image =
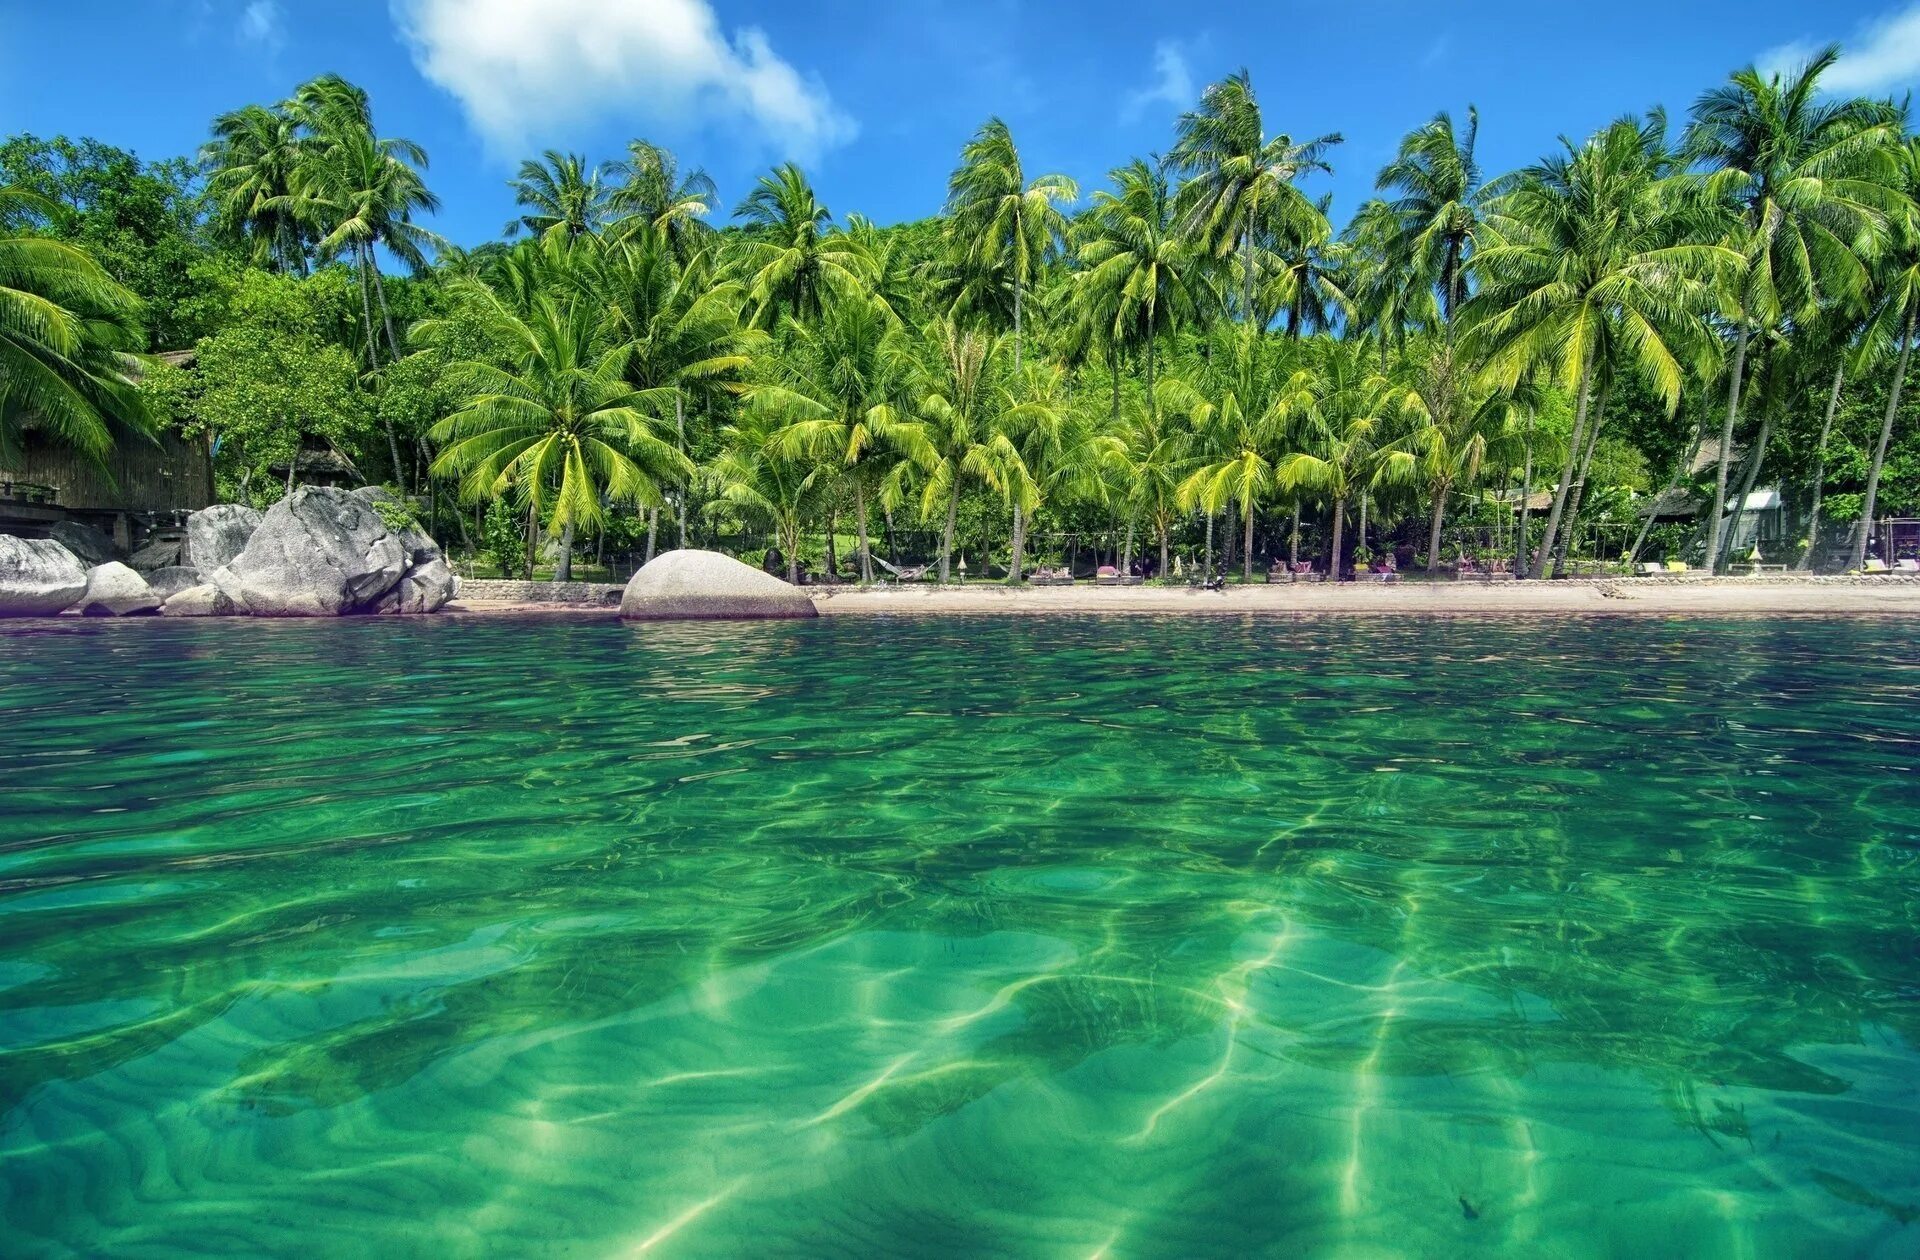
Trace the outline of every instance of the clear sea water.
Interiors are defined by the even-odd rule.
[[[446,617],[325,622],[78,622],[0,626],[0,1255],[1914,1257],[1920,1250],[1920,635],[1909,620],[828,619],[806,624],[631,626],[595,619]]]

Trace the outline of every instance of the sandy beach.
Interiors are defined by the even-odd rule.
[[[1265,585],[1231,586],[1218,593],[1178,587],[1005,587],[1000,585],[808,588],[824,616],[1124,614],[1135,615],[1574,615],[1745,616],[1869,614],[1906,615],[1920,613],[1920,579],[1901,577],[1861,578],[1804,578],[1630,579],[1492,583],[1430,582]],[[562,612],[591,616],[615,615],[612,604],[463,599],[447,606],[452,613]]]

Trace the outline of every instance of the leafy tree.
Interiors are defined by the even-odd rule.
[[[830,300],[861,291],[873,275],[872,261],[852,238],[832,230],[831,212],[817,200],[800,167],[788,162],[761,179],[734,215],[748,226],[751,240],[742,263],[754,325],[764,328],[773,327],[783,315],[803,323],[818,316]]]
[[[1028,182],[1008,126],[998,118],[989,119],[962,150],[961,163],[950,178],[947,204],[949,240],[958,270],[978,280],[967,292],[981,296],[989,311],[997,308],[1001,293],[1010,300],[1015,372],[1022,368],[1024,347],[1023,300],[1046,256],[1063,244],[1067,224],[1059,205],[1078,199],[1077,184],[1063,175],[1042,175]]]
[[[19,225],[30,218],[50,215],[54,206],[38,195],[15,186],[0,188],[0,459],[16,459],[27,424],[56,442],[97,459],[106,456],[118,436],[143,434],[147,416],[130,376],[141,340],[139,299],[112,279],[85,251],[65,242],[20,233]]]

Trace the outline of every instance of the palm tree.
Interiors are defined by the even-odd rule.
[[[818,317],[831,299],[860,291],[871,278],[872,263],[854,240],[832,230],[831,212],[816,197],[799,166],[787,162],[759,180],[754,190],[734,213],[746,223],[752,240],[743,259],[755,326],[773,328],[784,314],[800,323]]]
[[[1163,576],[1168,572],[1170,531],[1180,505],[1179,490],[1191,467],[1193,446],[1192,434],[1180,424],[1169,423],[1163,412],[1143,404],[1131,406],[1118,432],[1117,470],[1123,487],[1120,496],[1130,516],[1144,515],[1154,530],[1159,551],[1159,573]]]
[[[1182,194],[1190,198],[1189,223],[1195,234],[1221,258],[1240,252],[1242,316],[1251,321],[1254,313],[1255,254],[1260,237],[1313,215],[1314,205],[1295,185],[1296,178],[1315,171],[1330,172],[1326,152],[1343,139],[1337,132],[1296,145],[1288,135],[1266,136],[1259,106],[1245,69],[1205,90],[1198,109],[1182,115],[1178,125],[1178,138],[1170,156],[1173,167],[1192,176]]]
[[[1427,347],[1425,355],[1408,371],[1409,380],[1402,398],[1403,410],[1413,427],[1406,445],[1417,457],[1419,476],[1431,504],[1426,565],[1429,571],[1436,569],[1448,498],[1455,490],[1474,485],[1490,458],[1500,455],[1513,431],[1512,413],[1516,405],[1523,405],[1516,391],[1501,391],[1449,340]],[[1531,383],[1523,380],[1521,390]]]
[[[509,185],[515,190],[515,203],[527,211],[506,225],[503,233],[511,238],[523,230],[537,234],[557,230],[574,239],[597,231],[604,222],[612,191],[602,183],[603,172],[597,167],[589,169],[583,156],[547,149],[539,160],[523,159],[516,177]]]
[[[1333,510],[1329,574],[1338,581],[1343,569],[1345,508],[1357,495],[1377,488],[1411,483],[1418,474],[1413,454],[1392,444],[1393,425],[1405,391],[1385,373],[1372,366],[1366,348],[1356,341],[1326,340],[1317,344],[1316,361],[1289,393],[1286,408],[1293,425],[1293,451],[1278,459],[1272,471],[1273,484],[1285,493],[1308,491],[1327,497]]]
[[[622,181],[611,193],[609,207],[663,235],[674,257],[684,263],[704,243],[713,230],[706,220],[717,204],[717,188],[704,169],[696,168],[682,177],[676,157],[670,150],[643,139],[630,141],[627,157],[607,167],[608,176]]]
[[[1304,333],[1332,330],[1337,324],[1353,318],[1357,305],[1349,292],[1351,267],[1349,246],[1335,237],[1326,216],[1332,200],[1329,194],[1315,203],[1313,216],[1293,218],[1270,244],[1273,261],[1270,277],[1256,298],[1261,327],[1269,326],[1275,313],[1285,311],[1287,337],[1297,340]]]
[[[1029,361],[1003,390],[1002,407],[994,425],[1006,446],[997,448],[993,482],[1013,512],[1008,580],[1017,583],[1023,578],[1027,523],[1058,493],[1094,503],[1105,501],[1108,483],[1104,476],[1121,452],[1117,438],[1101,432],[1072,393],[1068,371],[1059,363]]]
[[[1868,261],[1890,214],[1900,213],[1900,195],[1893,189],[1900,121],[1891,105],[1858,99],[1829,100],[1818,95],[1819,77],[1838,60],[1839,46],[1831,44],[1790,75],[1764,75],[1750,66],[1698,100],[1686,138],[1686,154],[1706,169],[1705,190],[1735,216],[1734,241],[1742,255],[1743,273],[1725,296],[1735,340],[1710,523],[1708,564],[1720,566],[1729,461],[1739,414],[1750,341],[1754,334],[1767,335],[1787,321],[1806,322],[1823,304],[1858,297],[1869,283]]]
[[[662,500],[662,484],[689,476],[693,465],[658,429],[658,422],[625,376],[632,345],[610,333],[602,309],[588,297],[563,290],[540,294],[528,309],[518,312],[487,287],[463,280],[461,292],[478,306],[497,344],[512,347],[507,365],[469,359],[449,366],[445,381],[461,402],[431,429],[432,438],[446,443],[432,471],[459,477],[462,495],[470,501],[512,497],[527,506],[530,522],[543,519],[560,546],[556,580],[570,581],[572,544],[577,530],[600,528],[607,504],[658,505]],[[429,324],[415,334],[429,344],[439,329]]]
[[[703,478],[720,503],[763,520],[772,530],[785,560],[788,581],[797,584],[801,530],[806,512],[829,470],[819,461],[795,450],[784,434],[785,421],[774,412],[750,408],[722,434],[724,444],[720,455],[703,470]]]
[[[294,201],[302,155],[300,122],[286,110],[251,105],[219,116],[214,122],[213,137],[202,151],[202,166],[210,173],[207,187],[214,229],[222,238],[243,244],[253,265],[307,274],[311,229],[296,213]]]
[[[1080,225],[1073,301],[1088,335],[1102,345],[1144,352],[1146,389],[1151,403],[1155,391],[1156,352],[1159,340],[1180,319],[1198,315],[1204,290],[1204,260],[1176,230],[1173,200],[1164,168],[1137,159],[1109,173],[1116,190],[1095,192],[1092,208]]]
[[[959,498],[963,481],[970,476],[1000,488],[1027,476],[1010,441],[995,429],[997,414],[1004,405],[1000,337],[979,330],[962,328],[949,318],[930,325],[919,352],[914,393],[931,458],[921,470],[920,515],[926,520],[945,510],[938,580],[948,582]]]
[[[1252,577],[1253,520],[1262,501],[1276,486],[1276,468],[1286,452],[1293,411],[1311,392],[1306,375],[1295,373],[1291,363],[1249,324],[1228,340],[1201,389],[1173,379],[1162,387],[1163,404],[1187,417],[1196,438],[1196,466],[1179,485],[1178,497],[1182,507],[1199,507],[1210,519],[1233,503],[1239,505],[1243,520],[1243,577]],[[1206,564],[1211,565],[1211,544]]]
[[[1920,196],[1920,140],[1909,138],[1899,151],[1899,172],[1894,182],[1905,203],[1893,221],[1890,243],[1878,268],[1875,305],[1867,335],[1869,339],[1894,348],[1895,366],[1881,427],[1870,464],[1858,522],[1854,534],[1850,568],[1863,568],[1885,461],[1900,402],[1920,308],[1920,206],[1914,203]]]
[[[854,296],[834,304],[816,325],[793,327],[784,380],[753,390],[753,407],[786,418],[777,439],[783,455],[821,460],[851,481],[862,581],[874,580],[868,525],[868,495],[892,470],[906,463],[930,468],[935,461],[921,425],[903,413],[899,403],[907,393],[912,364],[901,329],[884,303],[874,297]]]
[[[1674,161],[1665,144],[1664,119],[1656,114],[1643,123],[1623,118],[1580,146],[1562,140],[1567,152],[1498,181],[1473,266],[1484,286],[1475,299],[1474,354],[1484,353],[1499,383],[1512,389],[1534,364],[1545,365],[1574,392],[1576,413],[1568,452],[1531,577],[1545,577],[1581,453],[1590,443],[1588,420],[1597,364],[1618,363],[1640,375],[1670,410],[1677,407],[1688,368],[1705,374],[1715,348],[1702,317],[1714,279],[1739,260],[1726,246],[1700,242],[1700,211],[1672,182]]]
[[[585,288],[604,305],[610,333],[632,349],[624,370],[637,404],[671,427],[677,449],[686,452],[688,404],[704,415],[719,411],[729,398],[744,392],[760,338],[739,325],[744,293],[739,283],[716,280],[709,249],[698,249],[681,265],[676,263],[669,235],[652,230],[630,233],[605,248],[584,250],[581,266]],[[680,547],[686,544],[686,486],[675,493]],[[657,526],[657,506],[649,518]]]
[[[1024,176],[1019,154],[1006,123],[991,117],[962,149],[961,163],[950,178],[947,204],[949,241],[957,263],[963,271],[980,278],[989,293],[1007,293],[1010,298],[1015,372],[1023,366],[1023,298],[1047,256],[1063,243],[1067,224],[1059,205],[1079,198],[1076,183],[1063,175],[1041,175],[1029,183]]]
[[[1451,115],[1442,110],[1429,123],[1403,137],[1396,158],[1379,172],[1375,187],[1394,198],[1385,204],[1397,228],[1389,251],[1398,265],[1409,268],[1420,281],[1438,291],[1441,318],[1451,334],[1454,312],[1466,300],[1469,259],[1480,217],[1478,199],[1482,178],[1475,158],[1478,124],[1477,110],[1469,106],[1464,137],[1457,133]]]
[[[146,417],[130,375],[146,339],[139,323],[140,301],[79,248],[23,230],[54,212],[51,203],[21,188],[0,186],[0,461],[17,458],[24,429],[29,426],[66,447],[98,461],[111,451],[117,430],[145,433]]]
[[[1403,226],[1387,202],[1376,199],[1363,203],[1342,235],[1347,271],[1344,287],[1348,300],[1349,331],[1374,339],[1383,371],[1393,350],[1405,347],[1409,330],[1437,328],[1442,322],[1435,286],[1424,282],[1396,255]]]

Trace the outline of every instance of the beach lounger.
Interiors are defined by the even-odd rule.
[[[1105,586],[1130,586],[1142,584],[1144,579],[1140,576],[1119,573],[1115,566],[1103,565],[1098,568],[1095,578],[1096,585]]]

